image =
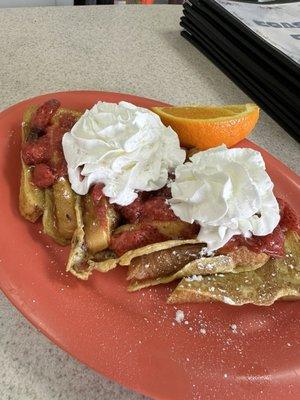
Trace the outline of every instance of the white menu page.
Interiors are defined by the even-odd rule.
[[[297,63],[300,64],[300,2],[281,4],[270,4],[266,3],[262,4],[243,3],[238,1],[214,0],[220,5],[243,23],[263,39]]]

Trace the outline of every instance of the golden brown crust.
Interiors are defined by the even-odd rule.
[[[85,237],[87,248],[90,254],[94,254],[98,253],[108,248],[110,241],[111,235],[117,224],[118,219],[118,215],[114,208],[109,204],[108,200],[104,197],[100,200],[100,205],[105,211],[103,214],[103,220],[99,222],[99,217],[97,214],[92,197],[89,193],[83,197],[83,218],[85,230]]]
[[[92,272],[92,270],[86,262],[88,255],[86,246],[85,241],[85,235],[83,221],[82,216],[82,212],[81,203],[82,199],[80,196],[76,196],[75,205],[75,211],[76,215],[77,227],[75,231],[72,239],[70,252],[68,262],[66,267],[66,271],[70,272],[78,278],[86,281]]]
[[[219,272],[231,272],[235,269],[235,264],[230,256],[221,255],[213,257],[202,257],[187,264],[177,271],[169,275],[159,277],[150,279],[140,280],[132,280],[128,288],[129,291],[134,291],[139,290],[146,287],[153,286],[160,284],[165,284],[182,278],[186,276],[189,277],[189,276],[200,277],[194,279],[201,279],[201,275],[205,275],[212,274]]]
[[[285,242],[285,250],[286,256],[279,259],[271,259],[261,267],[255,270],[245,272],[222,274],[218,274],[210,276],[204,276],[199,280],[184,277],[168,299],[168,303],[177,303],[215,301],[221,301],[228,304],[234,305],[253,304],[263,306],[267,306],[273,304],[277,299],[284,298],[290,300],[300,298],[300,239],[298,234],[294,232],[288,232]]]
[[[76,219],[75,208],[75,194],[71,188],[68,178],[60,177],[58,181],[54,183],[53,188],[53,196],[55,212],[55,215],[57,223],[57,229],[59,233],[63,238],[67,240],[71,240],[77,225]]]
[[[212,275],[218,273],[226,273],[230,272],[237,273],[244,271],[255,270],[265,264],[269,258],[267,255],[252,252],[244,247],[242,247],[226,255],[222,255],[211,257],[201,257],[201,255],[184,265],[183,265],[181,269],[174,269],[171,273],[163,275],[153,275],[149,278],[143,279],[137,279],[137,272],[131,282],[128,289],[130,291],[138,290],[142,288],[170,282],[184,277],[206,275]],[[143,270],[145,266],[144,265],[140,265],[141,270]]]
[[[42,222],[43,222],[43,227],[44,233],[51,237],[55,242],[63,246],[64,246],[70,243],[70,241],[61,235],[58,229],[57,224],[55,206],[54,200],[53,189],[48,187],[45,191],[45,204]]]
[[[19,197],[19,210],[22,216],[26,219],[31,222],[36,222],[43,213],[45,201],[44,195],[44,191],[38,188],[32,184],[32,171],[30,167],[25,165],[22,160],[21,165],[22,170],[21,173],[21,177]]]
[[[254,252],[250,250],[247,247],[243,246],[239,248],[229,253],[229,254],[236,266],[233,272],[237,273],[245,271],[254,270],[264,265],[270,258],[267,254]]]
[[[104,272],[104,268],[110,269],[117,265],[117,258],[109,258],[113,256],[111,251],[107,250],[103,250],[99,253],[93,254],[88,247],[87,243],[88,243],[86,235],[87,233],[86,227],[84,223],[84,209],[81,204],[86,200],[86,197],[77,196],[75,207],[76,213],[77,228],[74,233],[72,241],[71,249],[67,266],[67,270],[76,276],[77,278],[87,280],[95,268],[95,264],[101,264]],[[117,219],[117,215],[108,213],[107,218],[109,219],[108,226],[110,230],[106,233],[109,235]],[[94,222],[91,218],[90,223]],[[100,261],[91,261],[95,259]],[[91,234],[90,230],[88,234]]]
[[[185,235],[191,231],[191,224],[183,221],[177,220],[179,221],[153,221],[147,222],[147,225],[150,225],[156,228],[161,234],[165,236],[171,240],[179,240],[186,236]],[[122,225],[114,231],[114,235],[120,234],[126,231],[130,231],[139,229],[143,226],[142,222],[137,224],[128,224]],[[192,232],[194,236],[188,236],[196,239],[197,233]]]
[[[132,260],[129,266],[127,280],[141,280],[154,279],[167,276],[173,274],[182,268],[188,263],[193,260],[200,257],[201,249],[203,248],[203,244],[187,244],[169,249],[165,249],[148,254],[143,255]]]
[[[156,252],[161,250],[183,245],[186,244],[195,244],[200,243],[194,239],[189,240],[171,240],[163,242],[151,244],[134,250],[131,250],[127,252],[119,258],[115,258],[103,261],[98,262],[93,260],[88,261],[89,265],[95,269],[101,272],[107,272],[112,269],[116,267],[118,264],[122,266],[129,266],[132,260],[137,257],[148,254]]]
[[[19,210],[22,216],[26,219],[31,222],[35,222],[43,213],[44,207],[44,190],[37,188],[32,182],[32,168],[24,163],[21,157],[21,178],[19,196]],[[24,113],[21,133],[22,139],[22,143],[26,142],[30,129],[30,122],[32,115],[35,111],[37,107],[35,106],[29,106]]]

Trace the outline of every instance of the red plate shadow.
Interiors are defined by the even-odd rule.
[[[270,307],[256,307],[252,306],[234,307],[222,304],[183,305],[179,307],[185,314],[185,321],[179,325],[175,320],[176,307],[165,303],[172,286],[157,287],[132,294],[126,292],[125,271],[121,268],[106,274],[95,273],[88,282],[82,282],[63,272],[68,250],[56,245],[42,233],[40,223],[32,224],[23,220],[18,212],[20,129],[23,111],[31,103],[39,104],[48,99],[54,97],[60,100],[65,107],[81,110],[89,108],[99,100],[114,102],[124,100],[146,107],[164,104],[157,101],[124,94],[101,92],[78,91],[43,95],[14,105],[0,114],[0,149],[1,225],[0,286],[12,303],[42,332],[63,349],[90,367],[127,387],[154,398],[173,400],[212,399],[248,399],[297,400],[300,395],[300,302],[280,302]],[[275,185],[277,194],[287,199],[300,216],[300,178],[279,161],[249,141],[245,140],[239,145],[261,150]],[[232,324],[236,324],[236,330],[231,329]]]

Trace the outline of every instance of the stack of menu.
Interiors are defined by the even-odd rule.
[[[253,3],[242,1],[214,0],[189,0],[184,5],[184,14],[180,23],[183,28],[182,35],[203,53],[291,135],[300,142],[300,17],[300,2],[279,3],[275,1]]]

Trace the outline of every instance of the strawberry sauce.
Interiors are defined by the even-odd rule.
[[[166,192],[160,191],[157,196],[153,193],[140,193],[138,197],[134,202],[127,206],[120,207],[120,212],[127,222],[132,224],[141,222],[160,221],[171,221],[178,220],[174,213],[170,207],[167,203],[167,197]]]
[[[245,238],[241,235],[235,236],[224,246],[218,251],[221,254],[225,254],[242,246],[246,246],[248,249],[258,253],[262,252],[273,257],[284,257],[284,247],[285,233],[289,230],[300,232],[299,222],[295,212],[288,203],[281,199],[277,199],[280,211],[280,220],[278,225],[271,234],[264,236],[256,236],[254,235],[250,238]]]
[[[124,232],[111,238],[110,248],[115,252],[117,256],[120,256],[125,253],[125,252],[151,244],[161,242],[169,239],[160,233],[156,228],[150,225],[146,224],[140,228],[133,230]]]

